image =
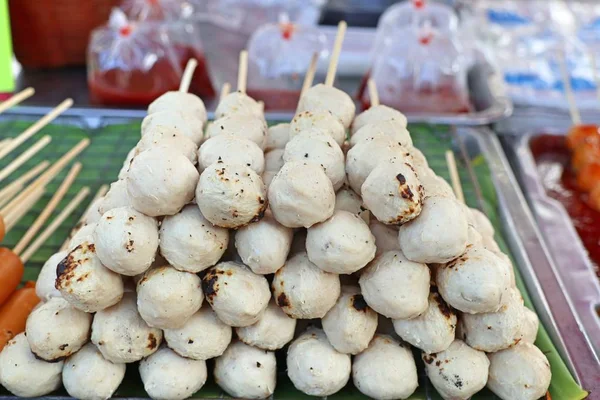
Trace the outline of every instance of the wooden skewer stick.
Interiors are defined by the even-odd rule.
[[[10,143],[11,139],[7,138],[8,139],[4,139],[0,141],[0,149],[5,146],[9,144],[7,143]]]
[[[38,132],[44,127],[55,119],[66,110],[71,107],[73,103],[73,99],[66,99],[46,115],[37,121],[31,126],[19,135],[11,140],[9,144],[0,149],[0,160]]]
[[[311,87],[313,83],[317,65],[319,57],[319,52],[314,52],[311,59],[309,66],[306,72],[302,87],[300,94],[301,98],[305,92]]]
[[[33,168],[11,183],[4,188],[5,189],[0,190],[0,208],[11,198],[18,192],[23,189],[24,185],[47,168],[51,164],[47,161],[44,161],[37,166]]]
[[[72,213],[88,195],[90,191],[89,187],[83,187],[76,196],[40,235],[21,256],[22,263],[26,263],[30,258],[41,246],[60,226]]]
[[[61,246],[60,251],[66,250],[66,249],[71,239],[77,230],[84,224],[86,216],[91,210],[91,208],[97,200],[106,195],[110,187],[106,184],[101,186],[92,199],[84,212],[77,223],[73,228],[68,236]]]
[[[32,183],[21,193],[0,211],[0,215],[6,215],[13,207],[17,207],[36,187],[44,186],[54,178],[67,164],[89,145],[90,140],[87,138],[81,140],[79,143],[66,153],[53,165]]]
[[[238,91],[242,93],[246,93],[247,83],[248,61],[248,51],[244,50],[240,52],[239,60],[238,75]]]
[[[0,171],[0,182],[2,181],[21,166],[35,155],[51,142],[52,138],[48,135],[46,135],[32,146],[20,155],[9,164]]]
[[[562,78],[566,97],[569,108],[570,117],[573,125],[580,125],[582,120],[577,106],[572,87],[567,64],[566,56],[563,52],[561,58],[559,61]]]
[[[223,100],[230,92],[231,88],[231,84],[227,82],[225,83],[224,83],[222,88],[221,90],[220,97],[219,101],[223,101]]]
[[[14,248],[13,251],[16,255],[20,254],[31,241],[56,208],[74,182],[82,167],[81,163],[77,162],[72,167],[60,186],[42,212],[37,218]]]
[[[19,208],[11,211],[11,213],[7,214],[4,220],[5,226],[5,233],[8,233],[16,224],[37,202],[41,198],[45,191],[45,187],[39,187],[34,191],[21,203]]]
[[[197,59],[190,59],[187,64],[182,77],[179,90],[181,92],[188,92],[193,76],[195,70],[198,64]]]
[[[368,78],[368,89],[371,106],[371,107],[380,105],[377,87],[375,82],[372,78]]]
[[[2,113],[8,109],[18,104],[26,99],[30,97],[35,93],[35,88],[29,87],[14,95],[5,101],[0,104],[0,113]]]
[[[447,150],[445,154],[453,188],[456,196],[459,201],[464,204],[465,203],[465,199],[460,179],[454,154],[452,150]]]
[[[325,81],[325,86],[333,86],[335,79],[337,68],[342,47],[347,26],[346,21],[340,21],[338,25],[337,35],[335,40]]]

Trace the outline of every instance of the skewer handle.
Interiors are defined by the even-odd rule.
[[[465,199],[458,171],[454,154],[452,150],[447,150],[445,156],[446,154],[446,160],[448,167],[451,179],[453,189],[457,198],[461,203],[465,204]]]
[[[566,54],[563,52],[561,56],[559,61],[565,94],[569,108],[570,117],[573,125],[581,125],[581,116],[577,107],[576,101],[574,95],[567,64]]]
[[[5,228],[5,232],[8,233],[24,215],[26,215],[37,202],[43,195],[45,191],[45,187],[40,187],[35,190],[26,198],[23,201],[20,205],[20,207],[13,210],[8,214],[4,218]]]
[[[333,86],[335,79],[337,68],[342,47],[347,26],[346,21],[340,21],[338,25],[338,29],[328,69],[327,74],[325,81],[325,86]]]
[[[239,60],[238,79],[238,91],[242,93],[246,93],[247,85],[248,60],[248,51],[244,50],[240,52]]]
[[[230,93],[231,89],[231,84],[227,82],[223,84],[220,95],[220,101],[224,101],[222,100]]]
[[[46,169],[50,164],[48,161],[44,161],[37,166],[33,168],[11,183],[4,188],[5,189],[0,190],[0,207],[2,207],[15,195],[24,187],[25,183],[29,181]]]
[[[198,64],[197,59],[190,59],[187,64],[182,77],[179,90],[181,92],[188,92],[193,76],[195,70]]]
[[[35,89],[29,87],[18,93],[14,95],[5,101],[0,104],[0,113],[2,113],[8,109],[18,104],[26,99],[30,97],[35,93]]]
[[[375,82],[372,78],[368,78],[368,89],[371,106],[371,107],[376,106],[380,104],[377,87]]]
[[[300,97],[301,98],[307,90],[311,87],[313,83],[317,65],[319,57],[319,52],[312,53],[313,54],[303,82],[303,85],[301,90]]]
[[[32,146],[20,155],[15,159],[8,165],[0,171],[0,182],[6,178],[22,165],[29,160],[51,142],[52,138],[48,135],[46,135]]]

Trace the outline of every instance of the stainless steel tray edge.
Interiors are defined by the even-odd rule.
[[[586,335],[569,299],[564,294],[564,286],[561,281],[547,246],[538,227],[497,137],[486,128],[480,128],[479,140],[487,156],[487,160],[497,189],[504,225],[511,234],[507,235],[511,249],[519,260],[520,271],[539,316],[558,350],[577,381],[590,392],[600,391],[600,383],[598,379],[598,368],[599,362],[592,345]]]

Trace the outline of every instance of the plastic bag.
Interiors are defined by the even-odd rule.
[[[141,21],[175,21],[180,19],[189,15],[191,8],[188,3],[182,0],[125,0],[120,7],[130,20]]]
[[[328,40],[317,28],[287,23],[279,24],[268,24],[256,31],[248,43],[249,60],[248,81],[248,93],[251,97],[264,102],[266,110],[295,110],[298,102],[304,77],[314,53],[317,53],[322,60],[328,59]]]
[[[92,100],[96,103],[129,106],[138,106],[147,105],[166,91],[175,90],[179,87],[183,69],[182,61],[163,25],[149,22],[139,24],[128,21],[125,15],[121,10],[116,9],[112,12],[108,25],[93,31],[88,49],[88,83]]]

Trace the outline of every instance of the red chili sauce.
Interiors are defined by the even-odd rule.
[[[192,79],[189,91],[204,98],[210,98],[215,96],[215,91],[210,80],[205,58],[193,48],[179,48],[181,72],[174,68],[170,62],[163,58],[158,60],[148,71],[136,70],[127,71],[120,69],[112,69],[104,71],[98,71],[88,78],[88,82],[92,103],[125,106],[146,106],[163,94],[168,91],[178,90],[181,78],[181,74],[189,59],[194,58],[199,62]]]
[[[296,110],[300,95],[300,91],[269,89],[250,89],[246,90],[248,95],[258,101],[263,101],[265,106],[265,111],[294,111]]]
[[[566,144],[566,137],[553,135],[539,135],[531,140],[530,147],[536,161],[538,172],[548,195],[562,204],[571,218],[578,233],[593,262],[598,276],[600,276],[600,212],[588,205],[588,194],[579,190],[576,181],[576,176],[570,165],[571,154]]]

